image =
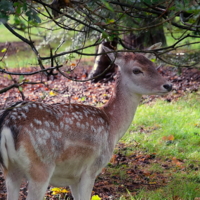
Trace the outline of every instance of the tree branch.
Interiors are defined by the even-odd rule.
[[[19,34],[13,29],[11,28],[12,27],[7,24],[9,23],[3,23],[4,26],[13,34],[21,40],[27,44],[31,47],[36,56],[41,69],[45,69],[45,67],[44,67],[38,51],[37,50],[34,45],[34,42],[31,41],[25,38]],[[49,74],[45,72],[46,76],[47,75]]]

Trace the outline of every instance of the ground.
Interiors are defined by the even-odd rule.
[[[166,185],[170,180],[170,176],[167,171],[171,168],[177,168],[177,165],[181,165],[182,160],[166,160],[161,162],[155,154],[150,154],[142,152],[134,152],[134,146],[128,146],[122,143],[119,143],[111,160],[108,167],[103,170],[96,180],[92,195],[99,195],[103,200],[118,199],[121,195],[128,196],[127,190],[134,195],[137,191],[138,188],[147,188],[150,190]],[[22,96],[25,100],[38,101],[49,103],[73,103],[73,102],[93,105],[98,106],[103,104],[110,98],[113,87],[113,82],[106,83],[76,82],[69,81],[61,75],[57,75],[47,80],[44,75],[34,75],[36,76],[22,77],[23,80],[37,82],[41,80],[44,84],[39,84],[35,85],[29,84],[23,86],[19,89],[12,89],[5,93],[0,95],[0,108],[2,109],[14,102],[22,100]],[[200,82],[200,70],[193,68],[187,68],[181,69],[181,74],[179,69],[171,67],[160,67],[159,70],[167,79],[173,83],[173,91],[169,94],[167,96],[161,97],[152,96],[143,98],[142,102],[147,103],[152,101],[156,98],[161,98],[165,101],[175,101],[186,92],[195,92],[199,90]],[[10,78],[6,75],[3,75],[0,80],[0,90],[12,83],[15,80],[20,79],[20,77]],[[73,75],[80,80],[86,78],[88,71],[92,66],[87,67],[83,66]],[[3,176],[0,171],[0,200],[6,199],[6,190]],[[151,163],[155,163],[159,164],[161,168],[166,169],[166,173],[153,172],[148,170]],[[26,183],[24,183],[20,190],[20,200],[25,199],[27,194]],[[58,199],[53,197],[49,187],[46,195],[46,199]],[[36,70],[36,68],[28,68],[19,70],[22,72],[30,72]],[[132,153],[127,153],[127,149],[133,149]],[[71,198],[70,192],[66,197]],[[182,170],[181,167],[177,170]]]

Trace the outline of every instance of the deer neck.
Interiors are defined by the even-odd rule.
[[[104,111],[108,117],[110,125],[111,130],[110,131],[110,138],[114,146],[118,141],[124,134],[125,133],[132,122],[136,110],[142,96],[135,93],[130,93],[127,89],[127,83],[118,73],[118,77],[116,81],[114,90],[113,94],[111,98],[108,102],[103,108]]]

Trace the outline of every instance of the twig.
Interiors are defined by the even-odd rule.
[[[0,89],[0,94],[4,93],[13,88],[18,88],[23,85],[26,84],[33,84],[31,85],[36,84],[46,84],[43,82],[22,82],[20,83],[14,83],[14,84],[2,89],[1,91]]]
[[[55,67],[52,67],[48,68],[33,72],[27,73],[15,72],[11,72],[7,71],[4,69],[0,69],[0,73],[5,73],[11,75],[26,75],[27,76],[37,74],[43,72],[47,72],[49,70],[57,69],[63,67],[63,65],[59,65]]]

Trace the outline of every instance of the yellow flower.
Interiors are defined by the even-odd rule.
[[[65,189],[61,188],[52,188],[51,191],[53,191],[52,195],[55,195],[64,193],[68,193],[69,191]]]
[[[61,192],[64,193],[68,193],[69,191],[65,189],[62,189]]]
[[[51,96],[56,96],[58,94],[56,92],[52,91],[50,91],[49,94]]]
[[[91,199],[92,200],[101,200],[101,198],[97,195],[93,195]]]

